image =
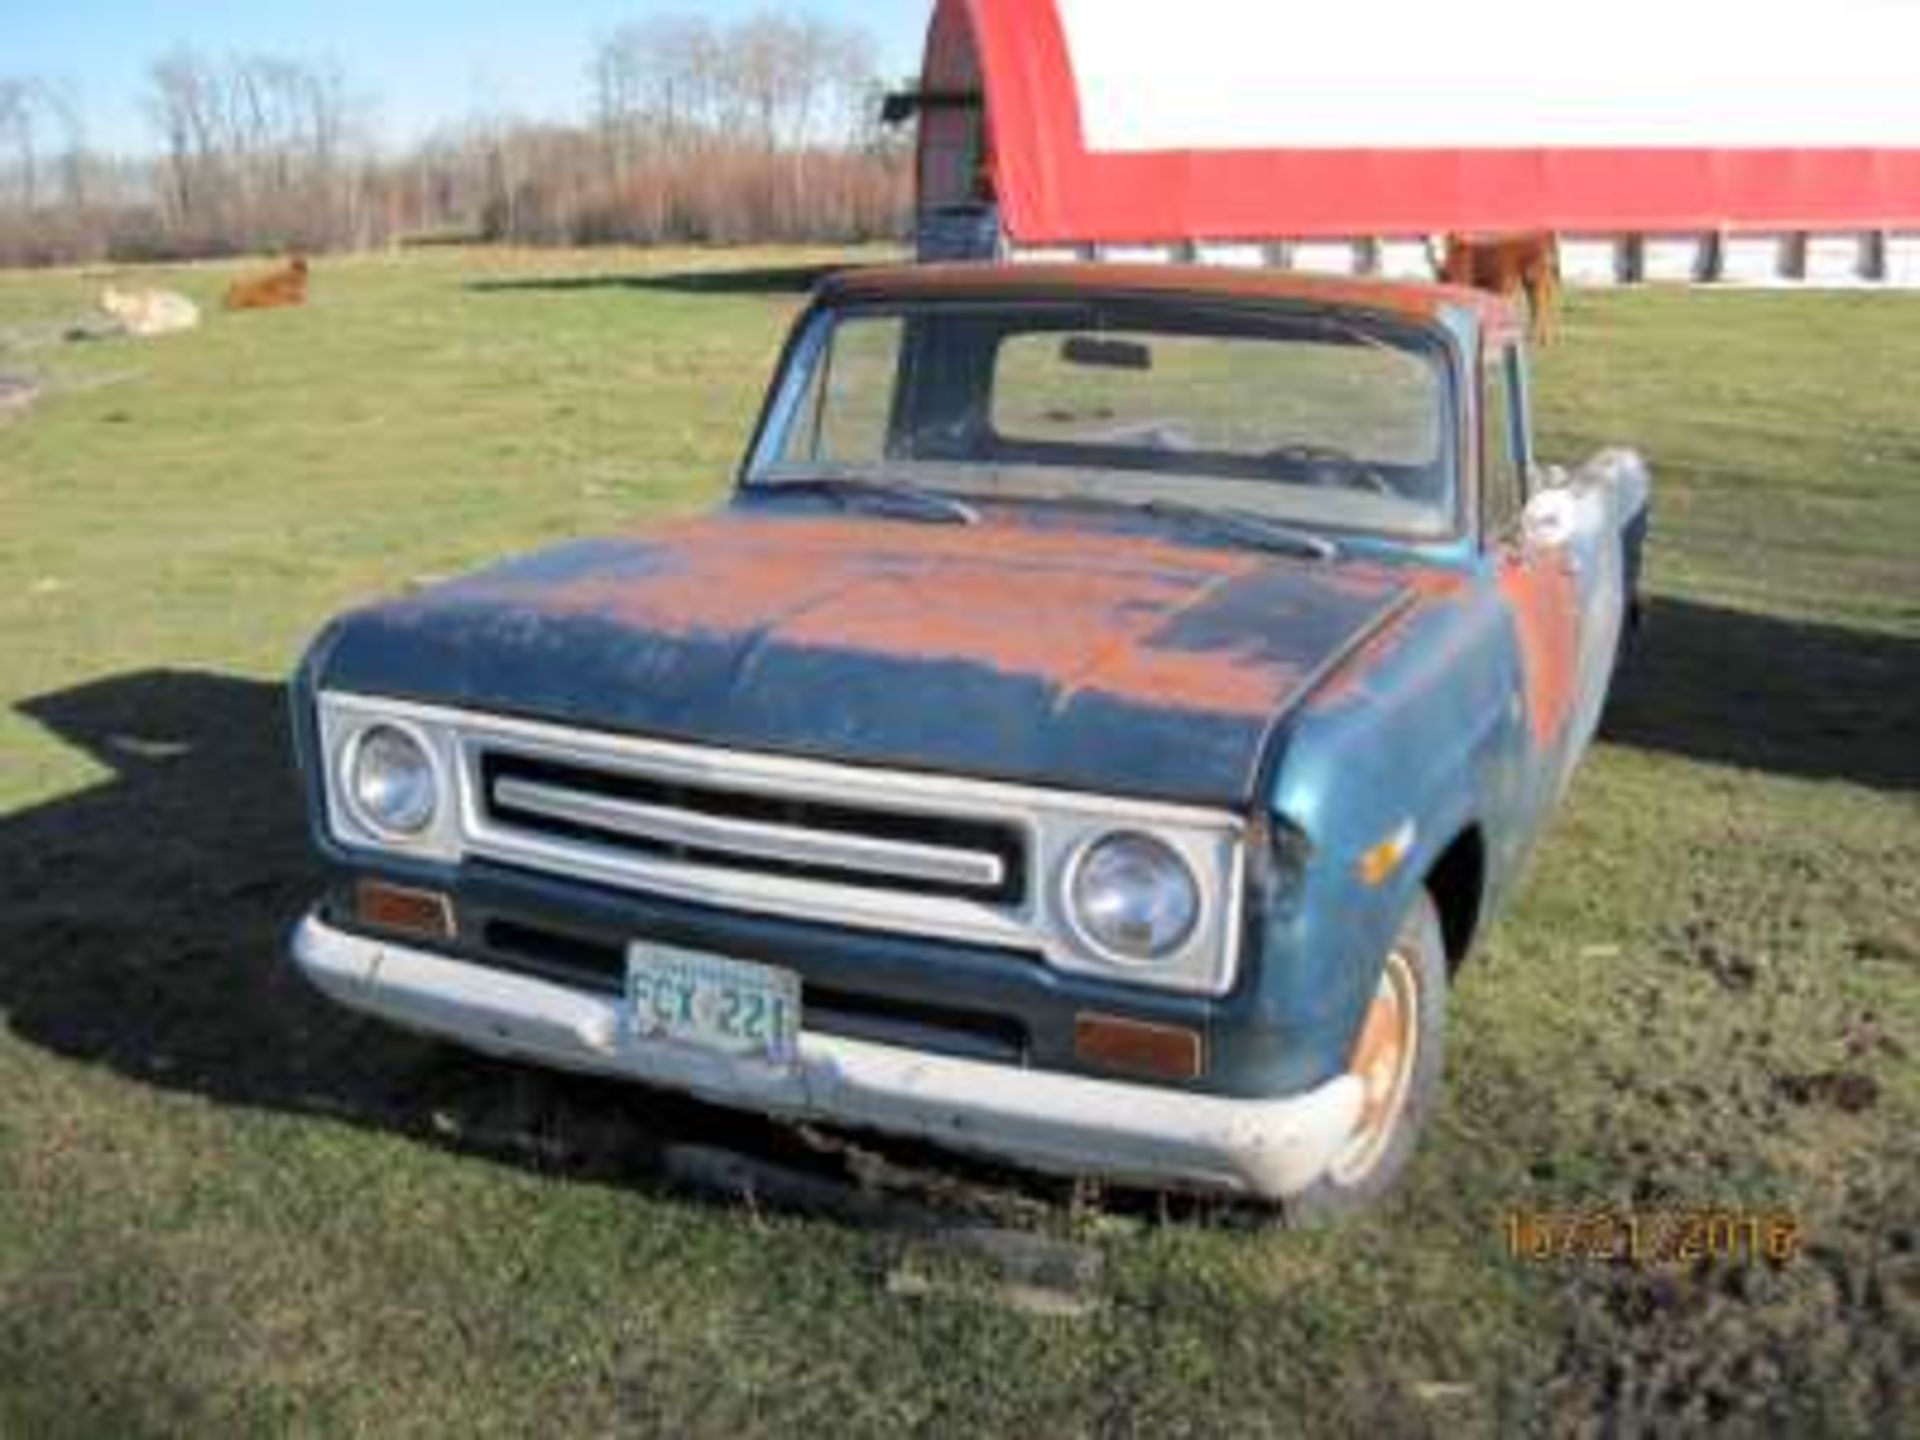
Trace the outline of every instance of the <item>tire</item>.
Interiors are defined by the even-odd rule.
[[[1355,1059],[1364,1062],[1370,1028],[1383,1005],[1403,1016],[1410,1007],[1414,1019],[1397,1027],[1401,1057],[1410,1041],[1411,1059],[1382,1059],[1390,1078],[1372,1093],[1378,1117],[1370,1129],[1357,1133],[1319,1181],[1283,1203],[1284,1218],[1289,1225],[1313,1227],[1334,1224],[1369,1208],[1392,1189],[1413,1155],[1439,1093],[1443,1071],[1449,970],[1438,912],[1429,892],[1419,890],[1381,967],[1379,992],[1355,1046]],[[1376,1038],[1374,1047],[1393,1052]]]

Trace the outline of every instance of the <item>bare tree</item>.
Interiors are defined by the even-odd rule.
[[[19,77],[0,77],[0,136],[10,148],[19,206],[30,214],[38,205],[38,165],[37,130],[41,100],[41,85],[36,79]]]
[[[150,69],[149,113],[160,133],[167,173],[167,194],[174,221],[185,225],[210,217],[220,160],[215,143],[215,79],[204,61],[190,51],[178,51],[156,62]]]
[[[724,25],[690,11],[624,26],[596,43],[586,70],[588,110],[583,125],[476,119],[388,160],[374,153],[346,79],[336,67],[270,54],[212,57],[186,49],[164,54],[151,66],[144,98],[156,147],[149,157],[118,162],[89,151],[75,91],[37,79],[0,77],[0,264],[105,257],[152,259],[266,248],[377,245],[411,232],[478,235],[519,242],[833,240],[895,234],[906,216],[911,167],[897,140],[875,141],[873,42],[861,28],[772,11]]]
[[[596,124],[621,176],[640,149],[659,149],[676,156],[686,153],[716,122],[716,83],[721,73],[724,42],[704,17],[664,16],[622,27],[600,43],[592,62]]]
[[[352,116],[345,83],[338,69],[270,55],[241,56],[219,64],[182,50],[152,66],[148,109],[161,139],[169,214],[178,229],[246,246],[288,244],[317,248],[356,229],[355,167],[347,151]]]
[[[73,212],[83,211],[89,203],[89,162],[83,113],[76,90],[71,84],[42,80],[38,87],[42,111],[49,127],[58,137],[57,169],[59,185],[59,204]]]

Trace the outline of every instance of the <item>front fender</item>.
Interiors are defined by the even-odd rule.
[[[1343,1070],[1385,955],[1416,892],[1447,848],[1470,826],[1482,828],[1491,871],[1511,851],[1523,800],[1523,735],[1508,618],[1496,599],[1461,576],[1363,649],[1297,714],[1277,754],[1269,803],[1275,854],[1259,905],[1256,1023],[1268,1052],[1262,1058],[1272,1079],[1291,1089],[1320,1083]],[[1396,836],[1406,840],[1405,853],[1386,875],[1363,876],[1364,857]]]

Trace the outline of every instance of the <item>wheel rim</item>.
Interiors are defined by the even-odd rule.
[[[1413,960],[1398,946],[1387,956],[1378,989],[1370,1005],[1348,1070],[1363,1086],[1363,1107],[1357,1129],[1329,1168],[1333,1180],[1350,1185],[1364,1179],[1378,1164],[1387,1151],[1408,1102],[1418,1050],[1418,984]]]

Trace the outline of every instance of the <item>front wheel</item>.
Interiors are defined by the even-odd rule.
[[[1419,891],[1381,968],[1378,985],[1350,1057],[1349,1070],[1365,1087],[1365,1102],[1359,1125],[1319,1181],[1285,1203],[1286,1219],[1295,1224],[1328,1224],[1368,1207],[1391,1188],[1411,1157],[1439,1091],[1443,1065],[1448,969],[1439,916],[1430,894]]]

